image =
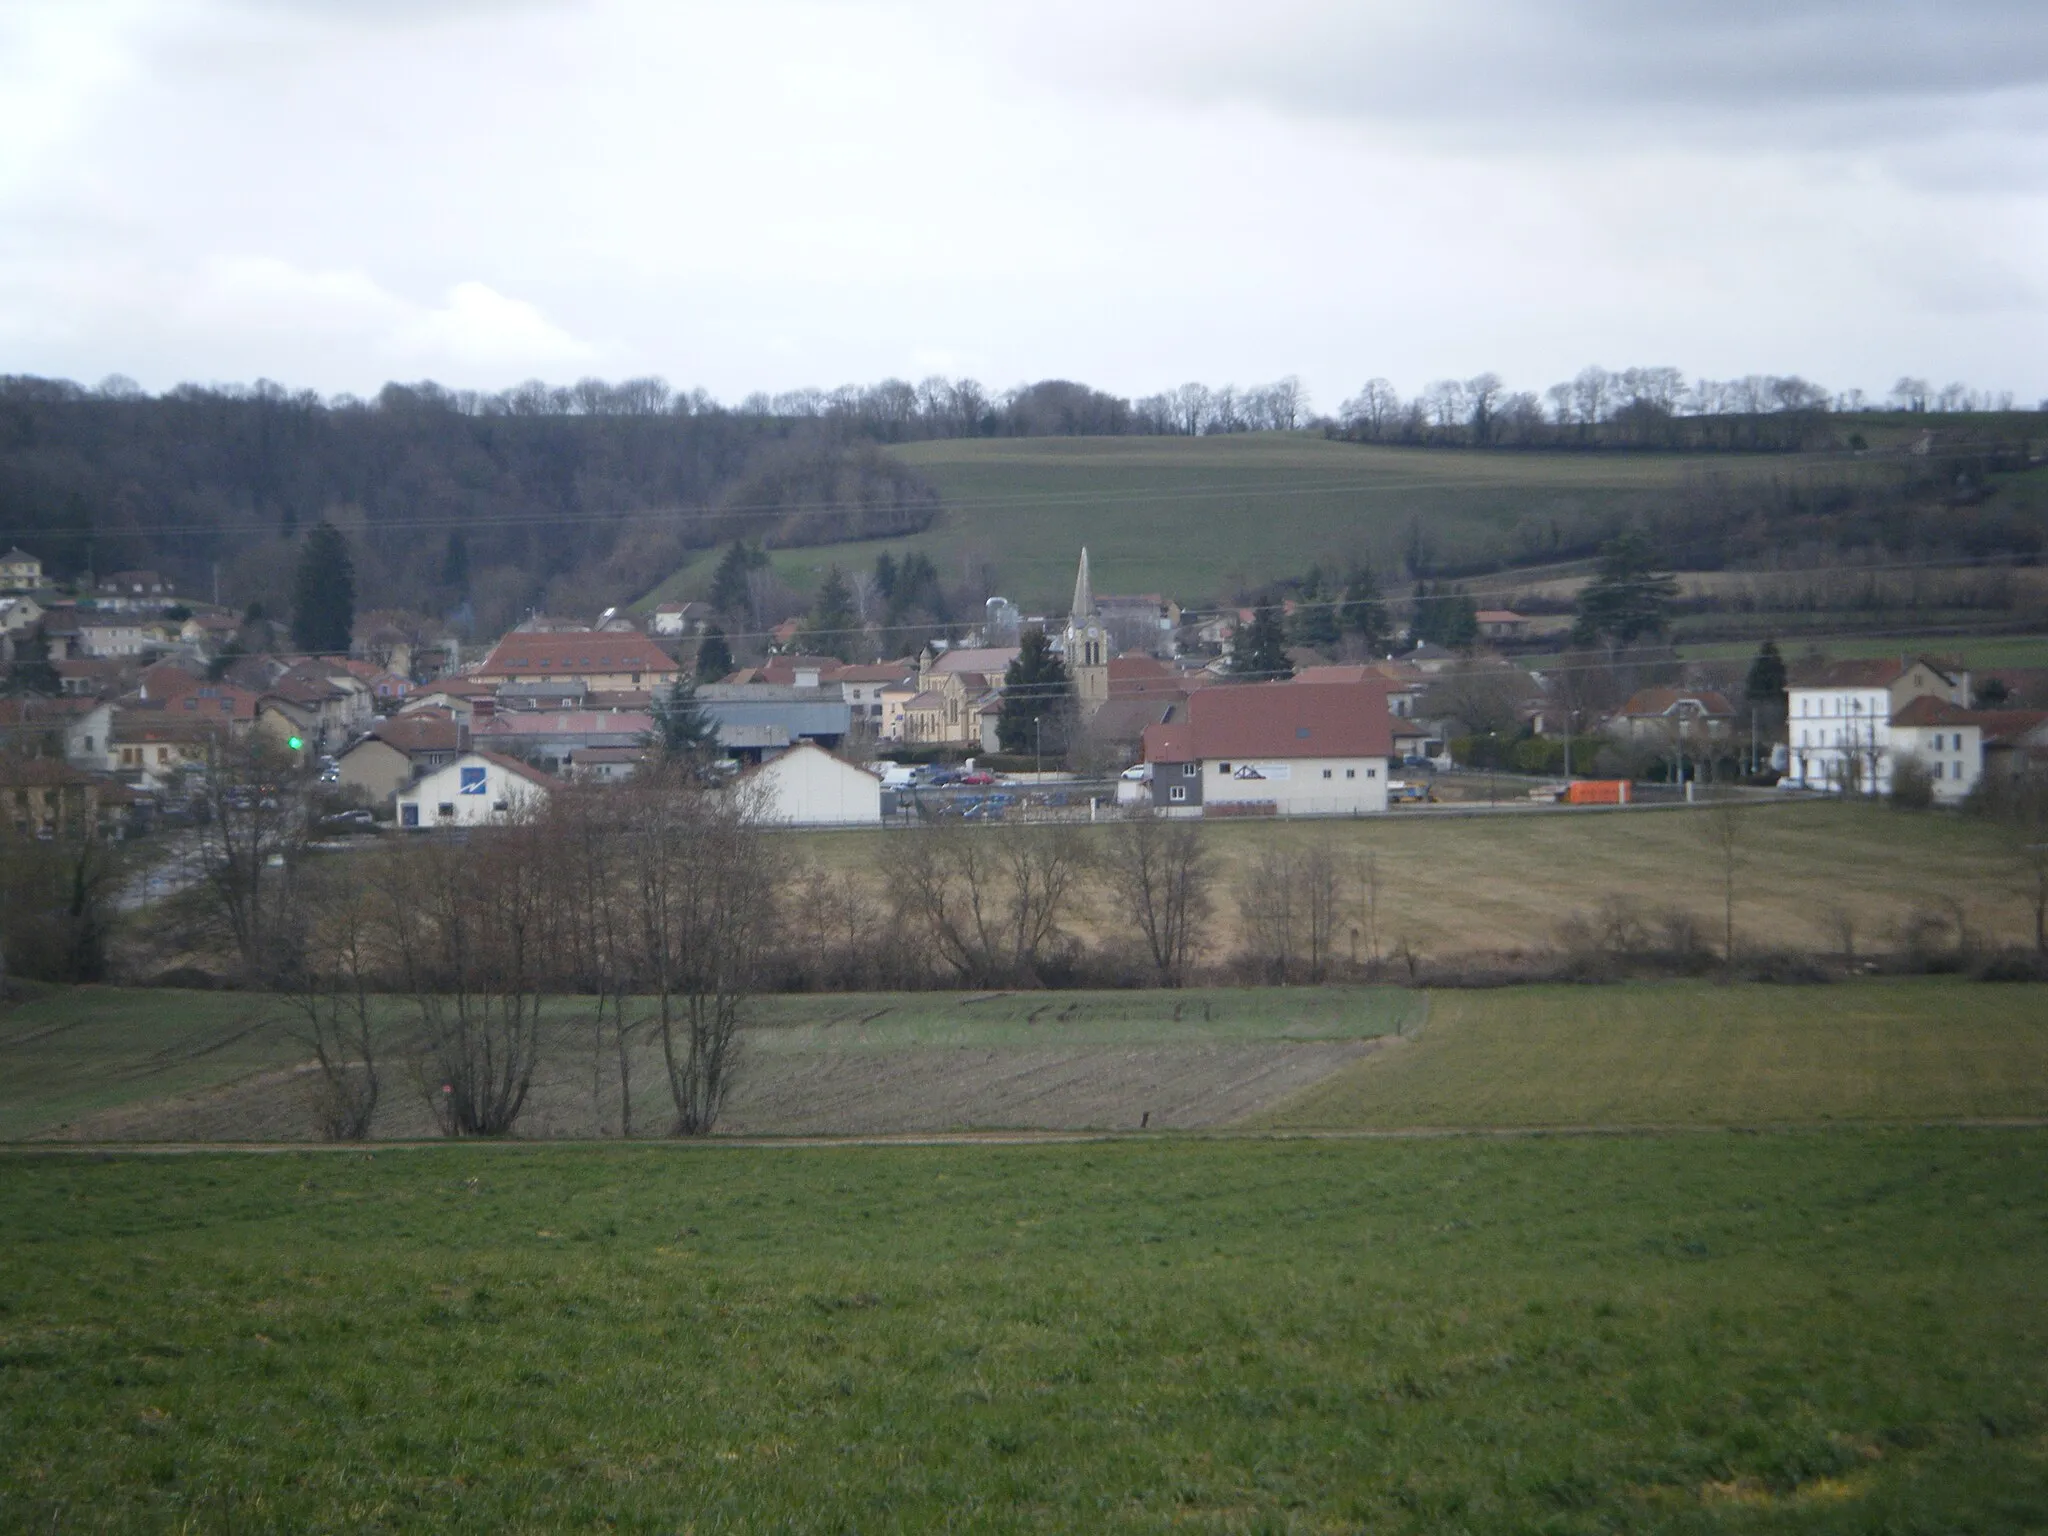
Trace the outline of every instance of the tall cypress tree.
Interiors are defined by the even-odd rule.
[[[844,661],[851,658],[858,635],[851,590],[840,568],[835,564],[829,568],[801,642],[806,650],[814,654],[834,656]]]
[[[1773,640],[1767,638],[1761,645],[1747,674],[1745,685],[1745,695],[1748,702],[1765,707],[1783,705],[1787,681],[1787,669],[1781,653]]]
[[[302,651],[316,653],[346,653],[352,642],[355,595],[354,572],[345,537],[324,519],[307,534],[294,582],[294,610],[291,631],[294,645]]]
[[[714,625],[706,631],[699,643],[695,663],[695,676],[699,683],[716,682],[734,670],[734,659],[724,632]]]

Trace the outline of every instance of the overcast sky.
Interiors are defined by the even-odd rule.
[[[745,0],[0,0],[0,371],[173,383],[254,380],[367,394],[392,377],[477,387],[653,373],[720,395],[945,372],[999,387],[1057,375],[1136,395],[1193,379],[1251,384],[1294,372],[1326,410],[1375,374],[1407,389],[1488,369],[1535,390],[1588,365],[1670,364],[1706,377],[1775,371],[1881,395],[1901,372],[2048,397],[2048,5],[2039,0],[1721,0],[1713,5],[1492,0],[1035,1]]]

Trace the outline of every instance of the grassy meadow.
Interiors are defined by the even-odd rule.
[[[2048,1118],[2048,986],[1958,984],[1944,977],[1815,987],[1668,982],[1597,986],[1543,986],[1431,993],[1427,1025],[1254,1119],[1253,1124],[1278,1129],[1401,1129],[1427,1127],[1706,1126]]]
[[[1355,871],[1370,853],[1382,887],[1378,922],[1384,952],[1404,943],[1424,957],[1541,950],[1556,943],[1560,922],[1615,900],[1651,926],[1669,909],[1684,911],[1717,943],[1722,929],[1723,882],[1711,817],[1700,809],[1639,809],[1616,812],[1452,817],[1401,812],[1373,818],[1204,824],[1203,835],[1215,854],[1218,902],[1209,932],[1211,959],[1231,954],[1239,942],[1238,908],[1230,890],[1266,847],[1328,845]],[[1962,912],[1972,943],[2031,943],[2032,919],[2025,869],[2002,829],[1954,813],[1902,813],[1884,806],[1788,798],[1747,802],[1738,843],[1736,929],[1740,946],[1821,950],[1837,946],[1834,908],[1848,913],[1862,948],[1888,948],[1915,914]],[[918,832],[797,833],[798,845],[819,864],[879,879],[890,840]],[[1099,900],[1075,917],[1082,932],[1110,932],[1115,910]],[[1360,952],[1371,949],[1361,912]],[[1504,797],[1521,797],[1522,787],[1510,780]]]
[[[2048,1524],[2047,1132],[2007,1130],[1375,1142],[1129,1142],[1056,1146],[601,1150],[468,1147],[258,1156],[7,1154],[0,1188],[0,1528],[13,1530],[748,1531],[2022,1531]]]
[[[775,551],[777,571],[798,592],[814,590],[828,565],[868,568],[879,551],[923,550],[950,574],[967,555],[992,563],[1000,590],[1031,611],[1064,611],[1080,547],[1089,547],[1098,592],[1162,592],[1190,604],[1304,570],[1317,559],[1371,558],[1383,569],[1397,567],[1412,522],[1421,524],[1444,559],[1497,548],[1525,518],[1534,525],[1660,506],[1704,468],[1722,474],[1797,472],[1808,460],[1741,461],[1672,455],[1487,454],[1338,443],[1308,434],[1244,434],[1201,438],[1087,438],[932,441],[888,450],[929,477],[943,495],[947,512],[937,527],[913,538]],[[716,551],[698,557],[643,598],[640,606],[707,591]]]

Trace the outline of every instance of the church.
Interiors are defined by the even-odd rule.
[[[1087,549],[1082,547],[1069,617],[1060,638],[1060,647],[1074,685],[1079,715],[1085,720],[1096,712],[1109,698],[1110,636],[1097,607],[1092,588]]]

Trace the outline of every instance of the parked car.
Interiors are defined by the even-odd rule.
[[[321,817],[319,825],[323,830],[350,833],[374,833],[377,829],[374,815],[368,809],[355,808]]]
[[[975,770],[959,776],[958,783],[964,786],[986,787],[998,783],[996,776],[987,770]]]

